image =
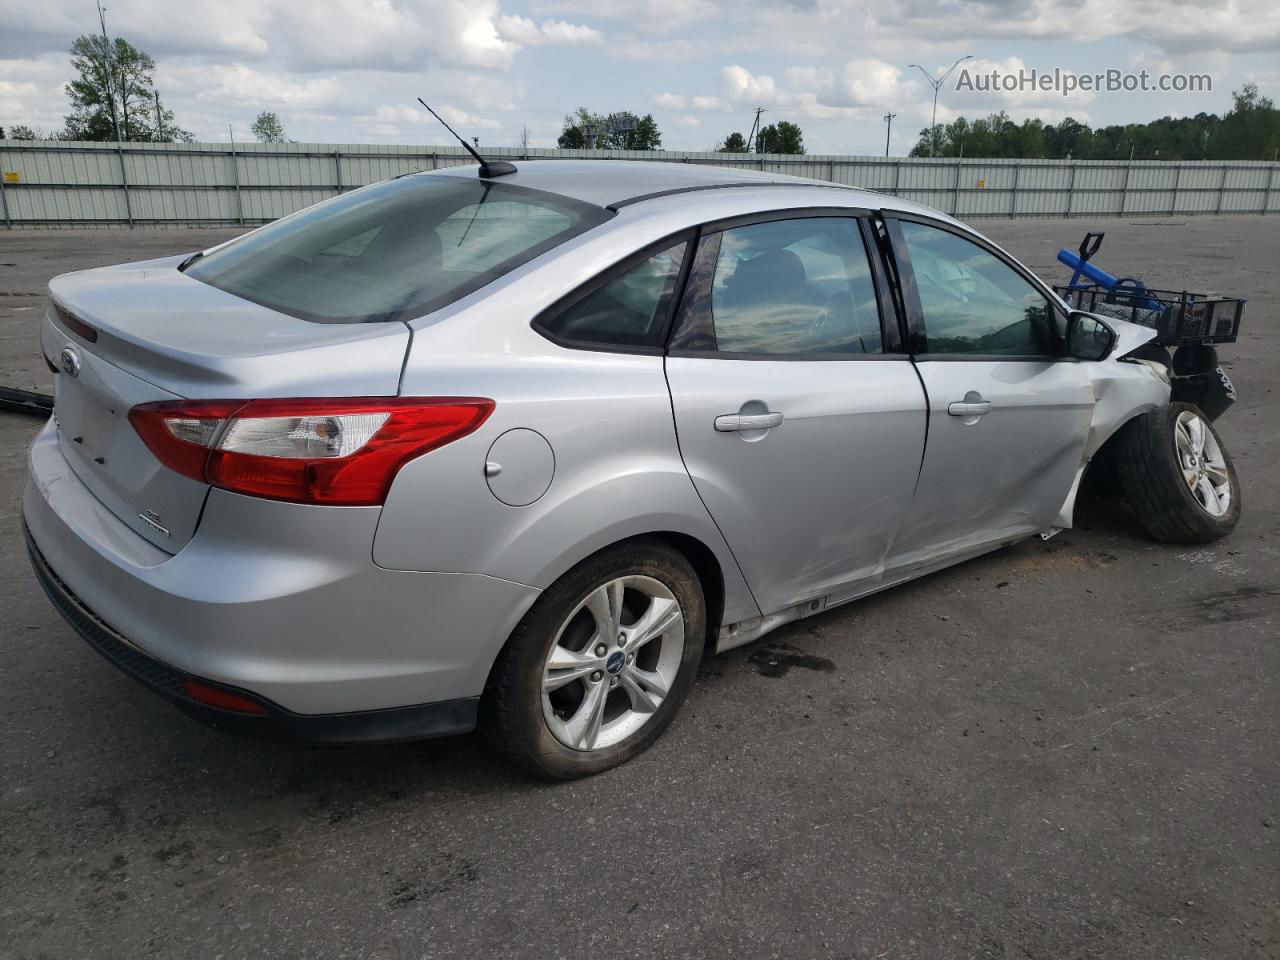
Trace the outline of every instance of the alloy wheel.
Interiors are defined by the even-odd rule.
[[[562,623],[545,662],[542,686],[543,715],[551,732],[563,745],[582,752],[610,747],[631,736],[650,721],[672,689],[681,665],[685,641],[684,614],[673,592],[659,580],[641,574],[614,578],[591,591]]]
[[[1229,473],[1221,448],[1212,431],[1201,417],[1192,411],[1184,411],[1178,415],[1174,425],[1175,450],[1184,479],[1197,504],[1209,515],[1216,518],[1225,515],[1231,506],[1231,487]]]

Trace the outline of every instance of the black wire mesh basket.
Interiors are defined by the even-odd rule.
[[[1156,342],[1167,345],[1228,343],[1237,340],[1245,299],[1215,297],[1183,291],[1156,290],[1119,284],[1113,288],[1091,284],[1057,286],[1053,288],[1072,308],[1139,324],[1157,330]]]

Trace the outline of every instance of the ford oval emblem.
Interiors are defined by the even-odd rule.
[[[72,378],[77,378],[80,371],[80,360],[78,355],[74,349],[67,347],[62,350],[59,359],[59,365],[62,372]]]

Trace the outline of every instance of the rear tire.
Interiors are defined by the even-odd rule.
[[[1129,422],[1118,436],[1115,463],[1121,486],[1141,525],[1156,541],[1175,544],[1210,543],[1231,533],[1239,519],[1241,506],[1239,483],[1231,459],[1207,417],[1193,403],[1173,402],[1165,409],[1145,414]]]
[[[564,780],[589,776],[626,762],[649,747],[670,724],[693,683],[705,645],[706,615],[704,596],[695,570],[684,555],[661,540],[645,538],[616,545],[578,564],[542,594],[512,634],[491,671],[480,707],[480,731],[494,748],[527,771],[545,779]]]

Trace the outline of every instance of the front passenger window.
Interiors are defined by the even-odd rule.
[[[927,353],[1020,356],[1045,356],[1053,353],[1052,308],[1044,295],[1009,265],[975,243],[947,231],[917,223],[902,221],[901,225],[923,314]]]

